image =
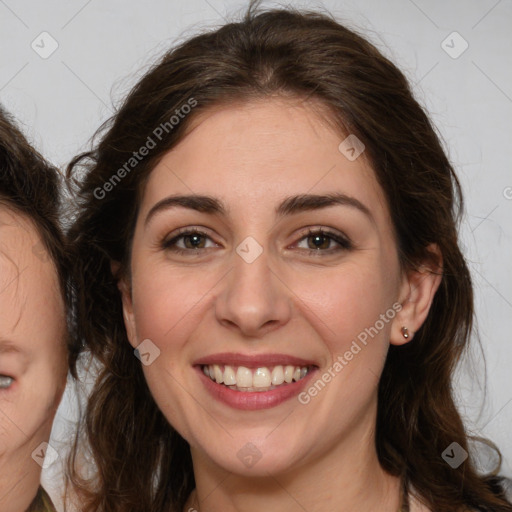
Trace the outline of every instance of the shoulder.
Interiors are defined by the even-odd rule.
[[[34,500],[26,512],[56,512],[55,508],[50,497],[42,487],[39,487],[38,492]]]
[[[51,499],[45,490],[41,487],[40,489],[41,491],[42,503],[43,507],[41,510],[45,512],[56,512],[55,506],[54,505]]]

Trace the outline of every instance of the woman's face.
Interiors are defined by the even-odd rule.
[[[321,456],[334,456],[342,444],[371,446],[376,414],[377,386],[390,343],[406,343],[399,330],[405,324],[413,333],[423,320],[433,291],[422,293],[427,278],[412,287],[413,280],[400,271],[392,226],[384,195],[364,155],[341,146],[341,139],[312,109],[284,100],[266,100],[207,112],[194,120],[194,128],[153,170],[145,188],[133,239],[130,284],[121,283],[126,326],[131,345],[138,347],[149,389],[167,419],[191,445],[192,455],[232,472],[254,475],[273,474],[301,464],[311,464]],[[205,374],[204,364],[218,382]]]
[[[22,464],[24,460],[34,464],[30,456],[40,443],[48,440],[53,419],[64,389],[67,371],[66,348],[64,341],[65,323],[64,305],[55,268],[34,226],[26,218],[0,205],[0,431],[0,458],[3,466],[10,461],[14,464]]]

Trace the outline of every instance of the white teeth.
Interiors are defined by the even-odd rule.
[[[271,380],[271,384],[274,385],[280,385],[284,383],[284,371],[282,366],[276,366],[272,371]]]
[[[236,377],[236,386],[241,387],[247,388],[252,387],[253,383],[253,378],[251,370],[245,367],[241,366],[237,368]]]
[[[224,368],[224,375],[223,373],[224,384],[229,385],[236,385],[236,377],[235,372],[231,366],[226,365]]]
[[[215,381],[220,384],[221,383],[223,383],[223,373],[219,366],[217,365],[213,365]]]
[[[253,387],[262,388],[271,386],[271,374],[267,367],[262,368],[257,368],[253,376],[253,384],[252,382]]]
[[[298,381],[305,377],[309,371],[309,367],[288,366],[278,365],[272,368],[266,367],[262,367],[251,369],[241,366],[233,368],[232,366],[215,364],[203,366],[203,373],[219,384],[223,384],[233,389],[240,391],[267,391],[281,385]]]
[[[293,379],[294,373],[295,368],[293,366],[289,366],[289,365],[285,367],[284,374],[284,378],[285,382],[290,383],[291,383]]]

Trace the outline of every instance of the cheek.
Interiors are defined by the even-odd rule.
[[[378,266],[368,262],[365,266],[360,263],[356,265],[351,265],[308,278],[304,276],[297,277],[293,289],[299,299],[296,303],[301,310],[301,316],[307,317],[309,322],[317,331],[328,346],[332,355],[342,353],[349,348],[353,340],[359,337],[364,340],[364,334],[378,323],[379,337],[386,338],[390,327],[390,322],[379,322],[380,316],[390,310],[395,298],[394,289],[391,285],[393,276],[380,271]],[[372,329],[372,339],[376,337]]]
[[[181,272],[168,270],[148,273],[139,272],[132,281],[133,315],[134,313],[137,342],[145,351],[142,357],[146,357],[142,368],[148,385],[154,398],[169,420],[175,415],[183,390],[178,383],[183,383],[183,374],[188,368],[187,351],[189,346],[188,342],[199,324],[204,320],[204,309],[209,297],[204,295],[210,288],[206,279],[202,279],[197,271],[185,275]]]
[[[62,374],[62,365],[58,369],[59,373],[56,372],[57,368],[51,360],[47,359],[32,364],[25,374],[18,379],[15,387],[11,390],[0,393],[0,407],[3,414],[0,415],[0,452],[13,452],[35,436],[41,427],[45,426],[49,435],[51,424],[63,392],[64,384]]]
[[[138,343],[149,337],[156,345],[164,347],[172,340],[172,347],[178,347],[181,340],[185,341],[187,335],[199,321],[197,317],[199,311],[204,310],[204,306],[208,299],[208,291],[214,287],[215,281],[211,278],[212,273],[196,270],[169,270],[161,269],[151,273],[138,273],[137,278],[132,280],[133,314],[134,312]]]
[[[177,281],[173,279],[172,284],[161,280],[147,281],[145,286],[137,288],[137,283],[133,283],[134,311],[137,335],[137,344],[143,348],[141,367],[148,387],[155,402],[170,424],[187,439],[190,432],[183,412],[190,406],[187,380],[188,362],[187,358],[188,342],[192,334],[201,320],[198,313],[202,305],[196,305],[200,300],[199,287],[192,287],[190,281],[179,294],[176,287]]]

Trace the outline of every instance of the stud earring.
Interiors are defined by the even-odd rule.
[[[409,332],[407,328],[406,327],[402,327],[401,330],[401,332],[404,338],[407,339],[409,338]]]

